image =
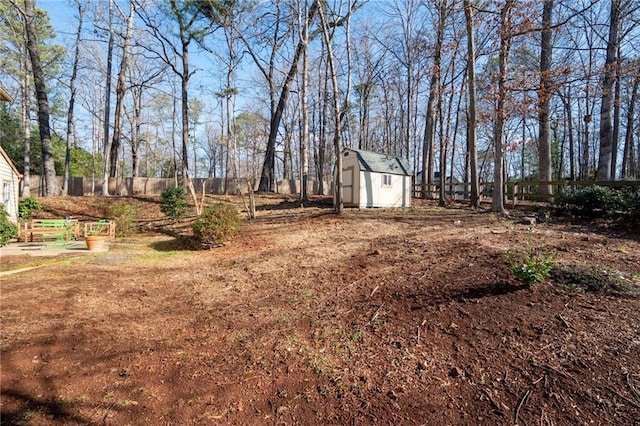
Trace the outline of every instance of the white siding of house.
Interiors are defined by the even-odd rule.
[[[17,223],[18,219],[18,208],[19,186],[19,177],[15,172],[12,166],[8,162],[4,155],[0,155],[0,203],[4,204],[5,209],[9,214],[9,220],[13,222]]]

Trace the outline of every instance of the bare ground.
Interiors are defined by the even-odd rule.
[[[0,258],[0,270],[45,264],[38,268],[0,278],[2,424],[112,424],[492,424],[564,425],[587,424],[638,424],[640,413],[640,246],[637,234],[558,222],[531,226],[464,208],[440,208],[428,203],[406,210],[349,210],[338,218],[321,201],[301,210],[292,199],[260,197],[258,217],[224,246],[206,252],[184,249],[183,240],[166,235],[186,232],[162,220],[155,200],[125,200],[141,206],[142,233],[117,240],[106,255],[57,257],[54,261],[22,256]],[[522,286],[511,274],[507,255],[529,246],[556,257],[552,279],[532,288]],[[48,201],[44,216],[106,217],[112,199],[59,197]]]

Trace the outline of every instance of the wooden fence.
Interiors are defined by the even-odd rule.
[[[640,181],[573,181],[559,180],[557,181],[530,181],[508,182],[505,185],[505,203],[510,204],[514,207],[520,202],[540,202],[547,203],[553,200],[553,198],[560,194],[564,194],[572,190],[596,185],[613,188],[622,188],[627,187],[636,188],[640,188]],[[462,201],[470,199],[471,183],[453,183],[447,182],[445,185],[445,198],[452,200],[458,200]],[[419,198],[423,198],[423,187],[426,189],[427,199],[438,199],[440,186],[438,183],[424,185],[420,184],[414,184],[414,197]],[[493,182],[480,182],[479,187],[481,200],[491,200],[493,191]],[[551,185],[552,189],[552,195],[540,194],[538,189],[542,185]]]
[[[521,202],[549,202],[552,197],[568,192],[573,189],[596,185],[617,188],[627,187],[640,188],[640,181],[573,181],[560,180],[547,182],[533,181],[516,181],[507,182],[505,186],[505,203],[514,206]],[[161,178],[140,178],[109,179],[109,193],[113,195],[132,196],[140,195],[151,196],[158,196],[163,191],[174,186],[174,180]],[[102,179],[71,177],[69,181],[68,194],[73,196],[98,195],[102,194]],[[201,193],[203,184],[208,194],[224,194],[225,178],[195,178],[192,180],[197,192]],[[471,183],[456,183],[446,182],[445,187],[445,195],[447,199],[462,201],[470,199]],[[300,190],[300,180],[280,180],[276,181],[276,192],[282,194],[298,194]],[[247,178],[227,180],[228,194],[247,193]],[[481,182],[479,185],[481,201],[490,201],[493,193],[493,182]],[[41,194],[44,187],[41,177],[37,175],[32,175],[30,181],[30,189],[32,194]],[[427,199],[439,199],[439,183],[425,184]],[[540,194],[538,190],[541,184],[548,184],[552,186],[552,196]],[[319,194],[319,183],[311,180],[308,185],[310,194]],[[324,182],[322,195],[331,195],[333,186],[332,182]],[[414,198],[422,198],[422,184],[415,184],[413,194]],[[62,178],[58,176],[58,186],[62,186]]]
[[[158,196],[165,190],[175,185],[174,179],[137,177],[121,179],[109,178],[109,194],[125,196]],[[201,193],[203,185],[207,194],[225,194],[225,182],[229,194],[248,193],[247,179],[243,178],[226,180],[222,178],[193,178],[192,182],[197,192]],[[95,178],[71,177],[68,182],[68,195],[79,196],[102,195],[102,179]],[[282,194],[295,194],[300,192],[300,180],[283,180],[276,181],[276,192]],[[44,191],[44,183],[39,175],[30,175],[30,190],[32,194],[42,195]],[[309,194],[319,194],[319,183],[315,181],[308,181]],[[332,182],[324,182],[322,196],[331,194]],[[62,186],[63,177],[57,177],[58,188]]]

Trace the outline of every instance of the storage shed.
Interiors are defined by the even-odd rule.
[[[354,149],[344,149],[343,154],[343,200],[345,206],[366,207],[410,207],[412,176],[408,160],[395,156]]]

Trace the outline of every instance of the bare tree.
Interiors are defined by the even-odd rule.
[[[470,202],[472,207],[479,208],[479,199],[477,161],[477,128],[476,105],[476,84],[475,63],[474,10],[469,0],[464,0],[464,9],[466,20],[467,44],[467,70],[468,76],[467,80],[469,97],[468,99],[467,118],[467,153],[470,172],[471,191],[470,196]]]
[[[506,117],[506,102],[507,90],[506,83],[508,62],[511,44],[512,16],[512,12],[514,5],[514,0],[506,0],[506,1],[500,12],[500,25],[499,29],[500,37],[500,45],[498,62],[499,70],[497,78],[498,82],[493,140],[494,144],[494,167],[492,205],[492,211],[497,212],[504,212],[504,132]]]
[[[633,139],[634,137],[634,121],[636,118],[636,104],[638,103],[640,82],[640,72],[637,72],[633,80],[630,91],[631,92],[628,105],[625,139],[623,151],[622,172],[622,178],[636,178],[640,177],[638,170],[638,159],[635,152]],[[636,153],[640,155],[640,152]]]
[[[42,162],[44,181],[44,196],[59,195],[59,189],[57,184],[54,160],[54,152],[51,137],[49,106],[45,77],[40,58],[40,47],[37,34],[35,18],[35,0],[24,0],[24,10],[20,11],[24,18],[28,51],[31,61],[31,68],[33,73],[35,90],[37,102],[38,120],[41,144],[42,144]],[[18,7],[18,5],[14,3],[14,6]]]
[[[434,49],[434,56],[431,77],[429,87],[429,95],[426,108],[426,118],[423,142],[421,194],[423,198],[427,198],[427,184],[433,184],[433,164],[434,158],[433,154],[434,144],[436,116],[435,106],[437,101],[441,99],[440,86],[441,88],[441,64],[445,25],[449,7],[448,0],[440,0],[437,5],[437,12],[436,39]]]
[[[111,96],[112,63],[113,55],[114,37],[115,33],[113,25],[113,0],[109,0],[108,13],[108,31],[109,35],[107,49],[107,65],[105,82],[106,86],[105,91],[104,112],[103,131],[103,161],[104,159],[102,174],[103,179],[102,188],[102,195],[106,196],[110,194],[108,186],[109,180],[109,158],[111,150],[110,128]]]
[[[153,16],[144,8],[137,8],[136,12],[151,34],[158,42],[158,46],[146,46],[149,52],[166,64],[180,80],[181,106],[181,170],[182,184],[191,194],[195,200],[196,195],[189,175],[189,82],[194,72],[190,71],[189,51],[192,42],[201,40],[217,28],[203,19],[203,9],[208,4],[182,0],[170,0],[165,4],[160,4],[159,13]],[[172,37],[161,24],[166,18],[170,19],[169,23],[175,23],[177,32],[177,38]]]
[[[76,96],[76,82],[80,53],[81,36],[83,25],[84,14],[87,8],[88,3],[83,4],[77,0],[76,5],[78,13],[78,24],[76,34],[74,56],[72,66],[72,72],[69,85],[70,93],[67,117],[66,146],[65,152],[64,175],[61,191],[63,195],[67,195],[70,173],[71,151],[73,138],[75,144],[74,119],[74,111]]]
[[[620,26],[625,6],[628,2],[624,0],[611,0],[610,12],[609,33],[608,37],[603,81],[602,82],[602,93],[600,115],[600,145],[598,166],[596,176],[597,180],[609,180],[615,177],[615,170],[612,170],[612,158],[616,153],[613,152],[614,141],[613,140],[614,132],[613,125],[614,87],[619,76],[617,70],[620,36]]]
[[[303,45],[302,67],[300,89],[300,102],[301,106],[300,117],[301,126],[300,133],[300,167],[301,171],[300,176],[300,198],[302,207],[308,201],[309,160],[308,156],[309,136],[309,113],[307,89],[309,84],[309,75],[308,63],[309,51],[308,47],[309,43],[309,22],[302,17],[307,15],[306,8],[306,1],[304,8],[299,0],[298,3],[298,26],[300,33],[300,40]]]
[[[324,43],[326,47],[327,61],[329,68],[329,74],[332,85],[332,102],[334,121],[334,137],[333,139],[336,158],[335,173],[335,182],[334,205],[337,214],[342,214],[344,209],[342,189],[342,146],[341,137],[342,131],[341,126],[339,100],[339,89],[335,63],[335,59],[332,46],[333,40],[329,35],[328,24],[324,12],[323,7],[318,7],[318,13],[320,20]]]
[[[109,176],[114,177],[118,177],[118,170],[119,156],[122,136],[124,99],[126,91],[126,78],[130,55],[131,38],[133,31],[136,6],[134,0],[129,0],[129,12],[126,27],[126,32],[124,37],[123,44],[120,68],[116,85],[116,104],[114,114],[114,126],[110,152],[108,157],[105,157],[105,163],[109,163]]]
[[[552,16],[554,4],[554,0],[544,0],[543,4],[540,59],[540,85],[538,91],[538,119],[539,123],[538,154],[539,159],[538,168],[538,177],[540,182],[548,182],[552,180],[551,147],[551,123],[550,118],[551,102],[551,98],[553,91],[553,82],[551,74],[552,57],[553,43],[552,38],[553,34],[552,29]],[[552,185],[545,183],[541,183],[539,189],[540,195],[552,195]]]

